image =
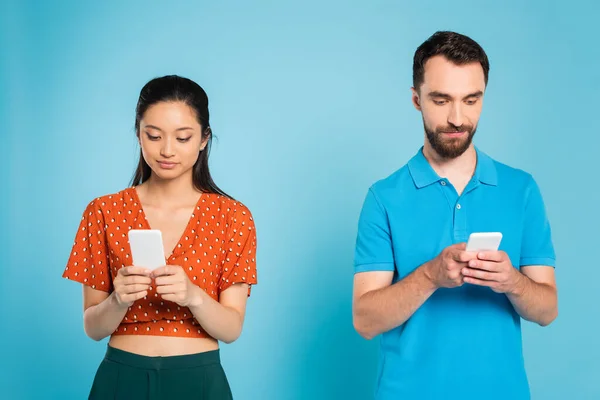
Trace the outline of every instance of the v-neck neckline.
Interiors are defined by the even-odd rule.
[[[197,217],[196,212],[199,211],[200,204],[207,194],[208,193],[201,193],[200,197],[196,203],[192,212],[189,218],[185,228],[180,237],[171,251],[170,254],[166,255],[165,262],[172,258],[175,258],[175,254],[179,248],[183,248],[183,239],[188,236],[188,232],[191,228],[193,222]],[[153,230],[151,226],[146,214],[142,203],[137,191],[137,187],[129,187],[130,191],[134,200],[138,205],[139,212],[143,218],[143,223],[147,229]],[[163,245],[163,251],[164,249],[164,243]]]

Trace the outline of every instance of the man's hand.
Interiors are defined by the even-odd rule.
[[[435,259],[424,265],[424,270],[425,274],[436,288],[446,287],[444,288],[452,288],[462,286],[463,282],[463,276],[461,272],[467,265],[467,263],[475,258],[474,254],[465,251],[466,247],[466,243],[460,243],[445,248]]]
[[[517,269],[513,267],[507,254],[503,251],[488,251],[476,253],[476,258],[468,262],[468,266],[462,269],[462,274],[464,277],[464,282],[476,285],[489,287],[494,291],[498,293],[516,294],[521,290],[524,285],[524,277]]]

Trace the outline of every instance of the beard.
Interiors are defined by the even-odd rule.
[[[476,131],[476,126],[468,125],[462,125],[457,127],[452,125],[442,127],[438,127],[434,130],[430,129],[423,120],[427,139],[435,152],[441,157],[447,159],[453,159],[458,157],[464,153],[470,146]],[[466,137],[450,138],[443,137],[446,132],[466,132]]]

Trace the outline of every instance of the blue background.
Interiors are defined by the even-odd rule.
[[[1,386],[4,399],[85,398],[106,344],[93,342],[83,334],[81,286],[61,278],[83,208],[92,198],[127,187],[138,155],[133,132],[135,102],[143,83],[156,76],[175,73],[197,80],[209,94],[215,142],[211,162],[216,183],[249,206],[256,219],[259,238],[259,285],[253,290],[243,335],[236,343],[223,347],[223,359],[236,399],[363,399],[371,397],[376,373],[377,340],[366,342],[353,331],[351,317],[353,254],[357,219],[368,185],[401,167],[423,142],[421,117],[410,104],[412,56],[417,46],[437,29],[451,29],[470,35],[484,47],[491,61],[490,81],[475,144],[496,159],[531,172],[540,184],[552,223],[558,259],[559,318],[547,329],[524,323],[525,358],[534,399],[600,399],[600,347],[597,343],[600,269],[597,258],[600,196],[598,185],[600,54],[595,26],[600,8],[591,1],[545,2],[410,2],[376,1],[351,4],[344,2],[198,2],[186,4],[174,1],[157,8],[146,2],[4,1],[0,7],[0,117],[2,153],[0,213],[2,334]],[[470,383],[468,371],[457,385]]]

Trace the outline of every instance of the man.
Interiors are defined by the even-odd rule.
[[[484,50],[471,38],[452,32],[437,32],[419,47],[414,55],[412,103],[422,114],[426,139],[424,145],[408,163],[389,177],[374,184],[369,190],[360,216],[356,248],[353,305],[354,326],[358,333],[369,340],[381,334],[381,352],[376,393],[376,399],[530,399],[530,393],[523,361],[520,318],[545,326],[557,317],[557,293],[554,274],[555,257],[549,225],[540,191],[531,175],[493,160],[471,143],[479,120],[488,77],[489,63]],[[493,232],[503,233],[499,251],[467,252],[465,243],[472,232]]]

